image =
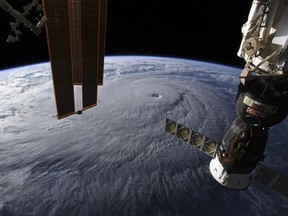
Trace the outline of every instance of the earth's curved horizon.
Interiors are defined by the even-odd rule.
[[[0,123],[0,216],[33,215],[84,215],[229,215],[286,215],[288,207],[287,199],[255,182],[245,191],[230,191],[219,185],[209,173],[209,157],[172,137],[164,132],[164,117],[167,113],[171,118],[192,128],[214,139],[218,139],[226,128],[236,117],[234,105],[241,69],[210,63],[185,59],[147,56],[110,56],[105,58],[104,85],[99,88],[98,105],[94,108],[84,111],[82,115],[75,115],[57,121],[49,62],[0,71]],[[270,130],[269,139],[265,153],[266,157],[264,164],[284,174],[288,174],[288,161],[284,159],[288,153],[287,141],[287,119]]]

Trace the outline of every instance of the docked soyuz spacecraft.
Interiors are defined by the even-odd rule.
[[[219,142],[213,140],[182,125],[177,123],[166,117],[166,124],[165,131],[190,144],[205,153],[213,157],[210,163],[210,172],[216,181],[222,185],[230,189],[240,190],[247,188],[250,184],[252,179],[256,180],[278,192],[288,197],[288,177],[280,174],[260,163],[264,158],[263,154],[267,143],[269,127],[277,124],[284,120],[288,113],[288,31],[287,27],[288,23],[288,0],[253,0],[247,23],[243,25],[242,30],[243,38],[238,52],[238,56],[244,59],[246,64],[240,76],[240,82],[236,99],[236,112],[238,116],[226,130],[222,136]]]
[[[21,23],[32,32],[36,35],[39,36],[42,31],[42,29],[45,25],[47,21],[47,17],[45,16],[40,15],[40,19],[36,18],[37,22],[36,24],[32,24],[25,16],[29,15],[32,8],[36,7],[36,10],[39,11],[41,10],[41,5],[40,5],[38,0],[34,0],[30,3],[27,5],[23,7],[24,11],[25,12],[21,13],[17,10],[12,7],[6,0],[0,0],[0,7],[4,10],[9,13],[14,17],[16,21],[15,22],[10,22],[11,29],[15,34],[15,36],[9,35],[6,41],[7,43],[11,43],[19,41],[19,37],[22,33],[18,28],[20,23]]]

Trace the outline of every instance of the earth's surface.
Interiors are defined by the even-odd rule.
[[[0,216],[54,215],[74,216],[99,215],[232,215],[287,215],[288,203],[287,198],[281,196],[255,182],[245,191],[231,191],[220,186],[209,174],[209,157],[165,133],[164,128],[164,117],[166,113],[174,120],[215,139],[219,138],[224,130],[235,117],[234,100],[237,90],[240,69],[190,60],[168,58],[124,56],[120,57],[105,57],[105,77],[104,84],[99,90],[99,99],[98,106],[86,111],[81,115],[75,115],[58,121],[56,117],[50,67],[49,63],[33,65],[2,71],[0,77]],[[288,171],[287,120],[270,130],[270,135],[264,163],[282,173],[287,175]]]

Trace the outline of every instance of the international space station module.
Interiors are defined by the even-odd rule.
[[[288,177],[277,172],[260,163],[264,160],[264,152],[268,138],[269,127],[273,126],[286,119],[288,112],[288,4],[288,0],[253,0],[247,22],[243,25],[242,30],[243,38],[238,52],[238,56],[244,59],[246,64],[240,76],[240,82],[235,104],[237,116],[238,116],[226,130],[218,142],[204,136],[181,124],[175,122],[167,117],[165,130],[186,143],[190,144],[201,151],[213,157],[210,163],[210,172],[215,180],[222,185],[230,189],[241,190],[247,188],[254,179],[284,196],[288,197]]]

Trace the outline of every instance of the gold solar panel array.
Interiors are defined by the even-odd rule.
[[[49,19],[49,23],[46,24],[47,30],[47,37],[49,49],[49,53],[51,64],[52,75],[54,87],[55,99],[56,100],[58,117],[62,118],[75,113],[74,106],[73,82],[71,72],[72,72],[72,68],[70,52],[70,38],[69,25],[68,6],[67,2],[63,1],[54,1],[48,0],[43,2],[45,13]]]
[[[48,17],[48,21],[46,27],[48,46],[51,65],[55,96],[58,118],[60,119],[75,113],[75,96],[73,85],[82,85],[82,106],[84,110],[97,105],[97,85],[103,83],[105,46],[106,26],[107,0],[65,0],[61,1],[57,0],[43,0],[44,13]]]
[[[212,157],[213,157],[217,148],[218,143],[215,141],[197,132],[196,132],[189,128],[185,126],[175,122],[172,120],[166,117],[165,131],[170,134],[175,136],[179,139],[186,143],[191,145],[201,151],[207,154]]]

